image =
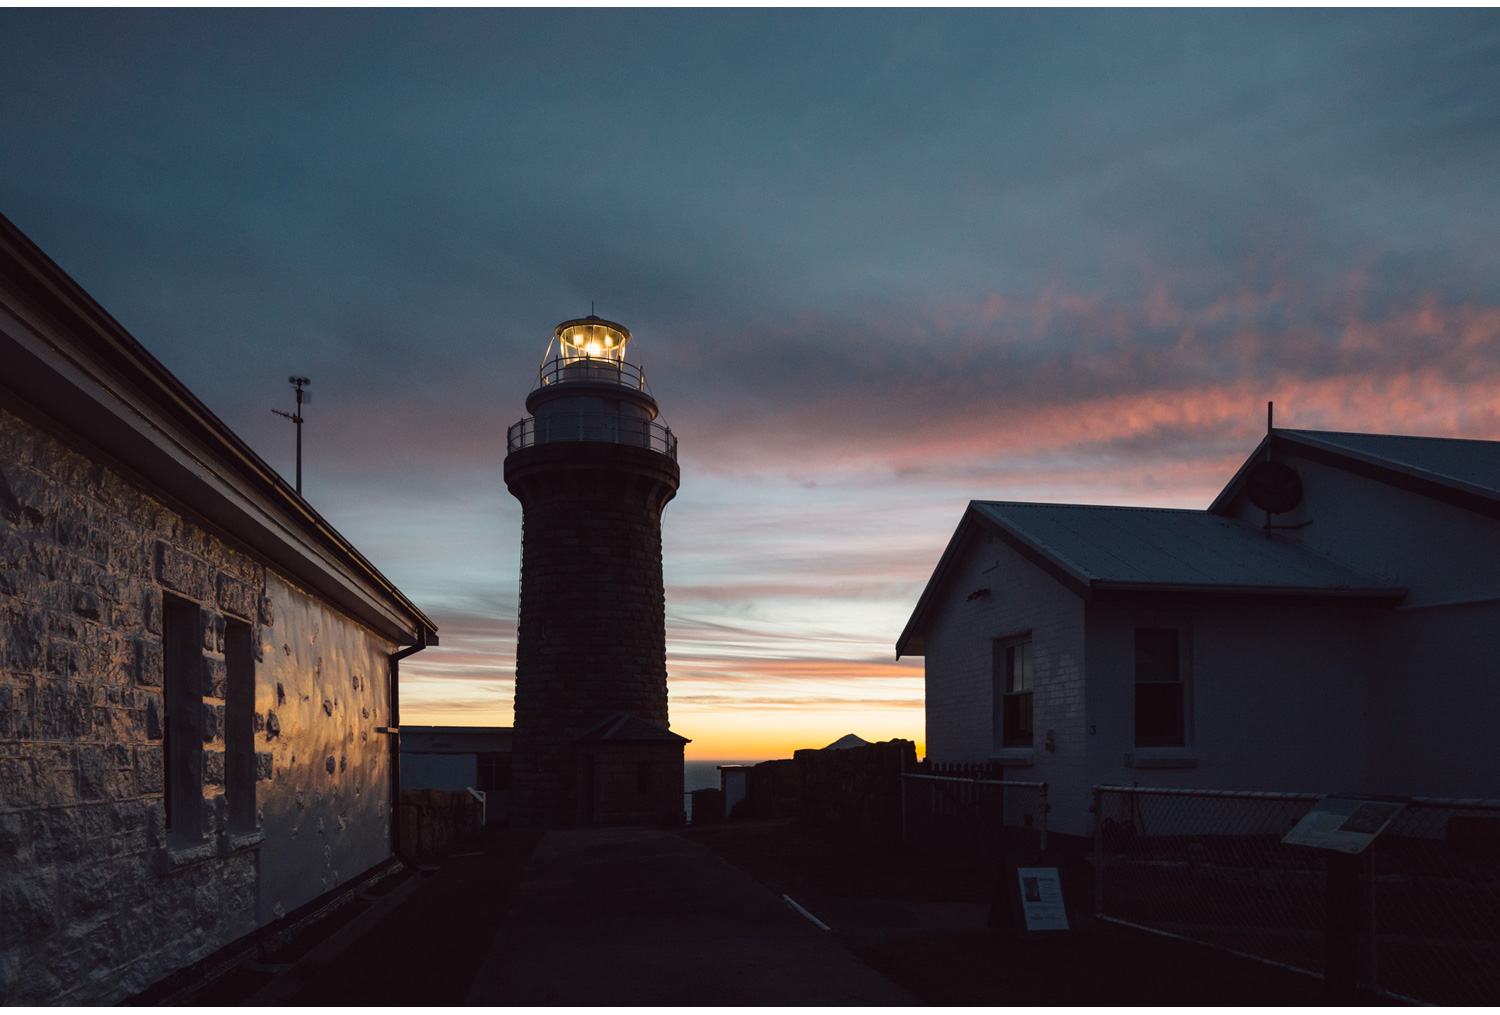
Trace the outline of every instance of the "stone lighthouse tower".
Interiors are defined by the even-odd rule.
[[[676,438],[661,421],[640,367],[626,360],[632,336],[624,326],[592,316],[558,324],[526,407],[531,415],[509,428],[504,480],[523,508],[523,539],[515,695],[515,736],[512,769],[511,814],[513,825],[536,827],[576,824],[657,824],[680,822],[683,809],[683,738],[669,731],[661,544],[661,512],[680,486]]]

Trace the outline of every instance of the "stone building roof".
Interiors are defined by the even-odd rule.
[[[0,215],[0,387],[5,391],[7,408],[58,424],[150,487],[197,514],[234,543],[262,557],[286,575],[399,645],[436,645],[436,626],[343,536],[75,282],[11,222]]]

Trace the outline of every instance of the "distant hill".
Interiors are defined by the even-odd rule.
[[[822,749],[827,750],[845,749],[864,746],[868,746],[871,743],[852,733],[844,736]]]

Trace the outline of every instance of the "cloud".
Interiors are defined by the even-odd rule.
[[[681,448],[684,486],[664,518],[670,662],[683,707],[737,711],[736,721],[787,730],[797,708],[900,713],[889,728],[910,729],[919,671],[888,669],[892,643],[970,497],[1204,506],[1261,436],[1268,398],[1284,426],[1500,438],[1500,202],[1493,200],[1500,143],[1500,24],[1489,11],[73,12],[0,10],[0,36],[27,40],[0,67],[0,130],[22,158],[0,164],[0,200],[9,214],[277,469],[293,472],[287,374],[314,377],[304,448],[308,498],[441,625],[443,644],[403,663],[406,701],[450,720],[508,715],[521,513],[502,482],[506,427],[520,418],[553,325],[589,305],[627,325]],[[827,718],[824,743],[859,723]]]

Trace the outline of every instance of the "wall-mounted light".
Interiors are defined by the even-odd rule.
[[[971,602],[977,599],[990,595],[990,590],[987,588],[980,588],[970,593],[966,598],[966,600]]]

